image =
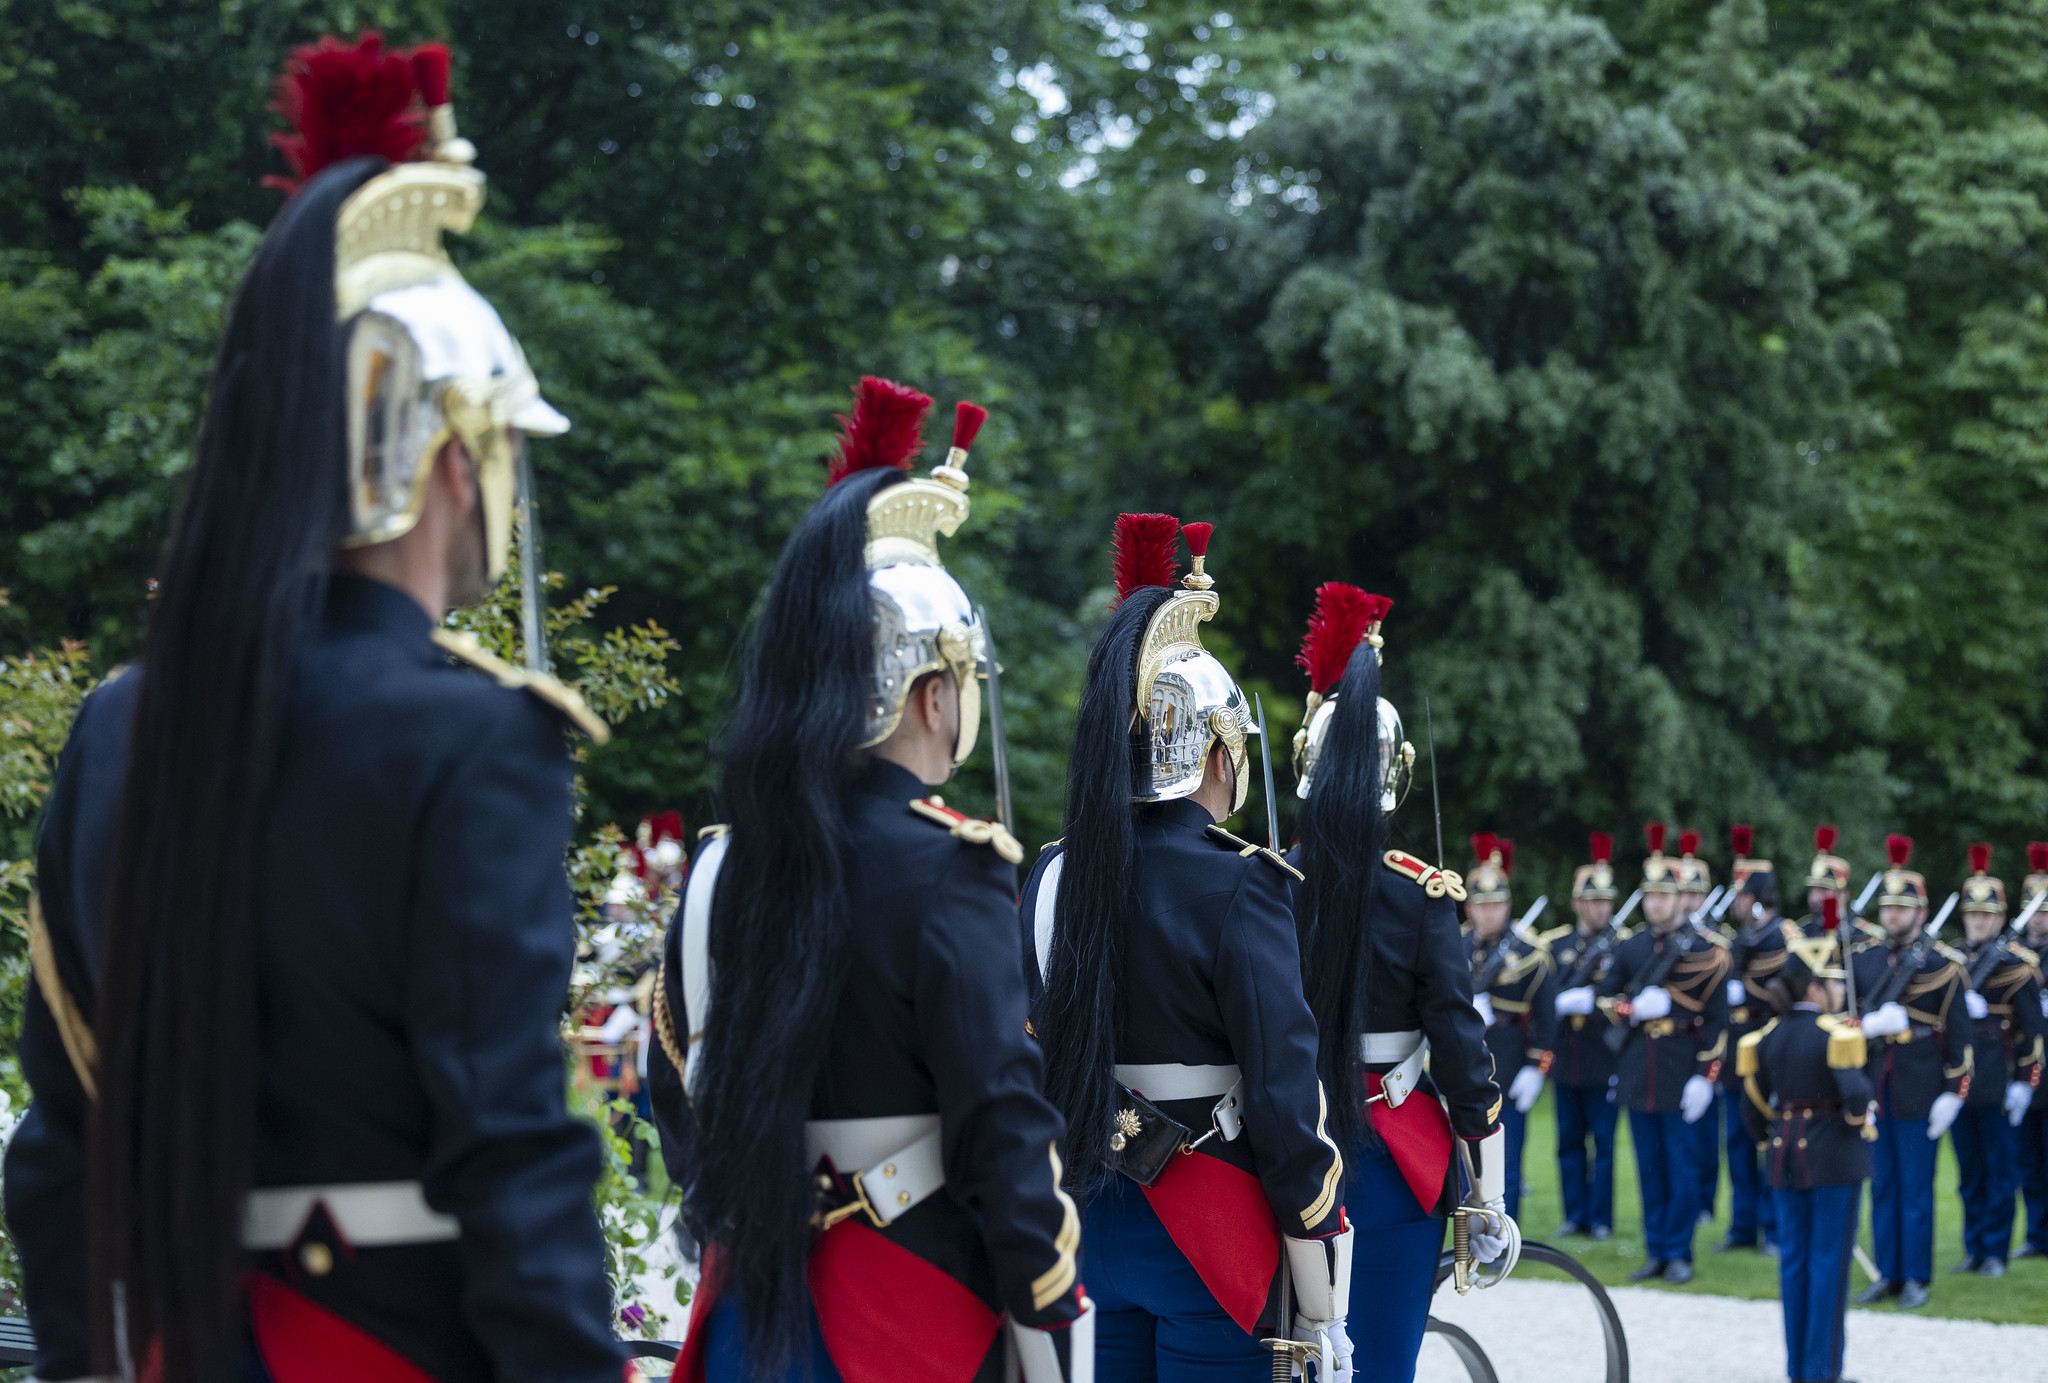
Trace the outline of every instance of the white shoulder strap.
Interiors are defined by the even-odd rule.
[[[705,845],[686,882],[682,913],[681,968],[680,985],[686,1007],[685,1020],[690,1030],[687,1039],[688,1069],[693,1073],[701,1068],[696,1056],[708,1026],[711,986],[708,941],[712,901],[730,836],[721,833]]]
[[[1054,934],[1056,903],[1064,859],[1063,849],[1048,864],[1041,879],[1038,893],[1036,897],[1033,920],[1035,949],[1041,986],[1046,982],[1049,972],[1049,963]]]

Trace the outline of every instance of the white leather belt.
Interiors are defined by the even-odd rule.
[[[945,1186],[941,1121],[936,1114],[853,1119],[806,1121],[805,1132],[807,1161],[813,1166],[826,1157],[852,1190],[856,1199],[825,1217],[826,1225],[863,1210],[880,1226],[892,1222]]]
[[[1416,1089],[1422,1076],[1430,1045],[1419,1031],[1412,1031],[1361,1034],[1360,1043],[1361,1060],[1368,1064],[1397,1063],[1381,1076],[1381,1094],[1368,1098],[1368,1103],[1383,1099],[1390,1108],[1399,1108]]]
[[[419,1181],[385,1182],[264,1188],[249,1192],[243,1203],[242,1245],[254,1251],[287,1249],[299,1238],[316,1207],[324,1207],[337,1233],[350,1246],[369,1247],[453,1241],[461,1235],[457,1218],[433,1210],[427,1203]]]
[[[1227,1142],[1235,1141],[1242,1129],[1243,1082],[1240,1068],[1235,1065],[1189,1065],[1177,1063],[1117,1064],[1114,1073],[1119,1083],[1155,1102],[1198,1099],[1215,1099],[1211,1112],[1212,1132]],[[1211,1135],[1205,1134],[1189,1147],[1197,1146]]]

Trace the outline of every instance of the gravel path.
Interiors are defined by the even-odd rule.
[[[1776,1302],[1621,1288],[1610,1290],[1629,1341],[1632,1383],[1782,1383],[1786,1376],[1781,1317]],[[1436,1315],[1469,1331],[1487,1352],[1502,1383],[1597,1383],[1605,1376],[1601,1339],[1591,1296],[1577,1284],[1514,1281],[1460,1298],[1446,1286],[1433,1302]],[[1943,1360],[1940,1378],[2038,1379],[2048,1370],[2048,1327],[1850,1311],[1845,1375],[1862,1383],[1927,1383],[1929,1361]],[[1466,1372],[1446,1344],[1431,1336],[1423,1348],[1417,1383],[1466,1383]]]

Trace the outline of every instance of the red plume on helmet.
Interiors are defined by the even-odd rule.
[[[1679,837],[1679,849],[1682,856],[1689,857],[1697,856],[1702,840],[1701,832],[1694,830],[1681,830]]]
[[[1895,833],[1887,836],[1885,844],[1888,858],[1893,868],[1902,870],[1910,860],[1914,845],[1913,840],[1909,837]]]
[[[1737,858],[1745,858],[1749,856],[1754,846],[1755,831],[1753,827],[1747,824],[1738,824],[1729,828],[1733,855]]]
[[[1823,823],[1815,827],[1814,840],[1816,851],[1824,854],[1832,851],[1839,837],[1839,831],[1833,824]]]
[[[2048,842],[2028,842],[2027,851],[2030,870],[2035,873],[2048,873]]]
[[[908,470],[925,443],[923,425],[934,400],[915,389],[873,376],[863,376],[854,390],[854,410],[851,415],[835,414],[842,428],[837,447],[828,467],[828,485],[835,485],[849,476],[865,470],[881,468]]]
[[[1968,845],[1968,856],[1972,874],[1983,874],[1988,873],[1994,849],[1989,843],[1978,842]]]
[[[1496,833],[1488,831],[1471,834],[1469,840],[1475,861],[1483,864],[1489,862],[1500,846],[1500,840]]]
[[[1823,898],[1822,912],[1824,929],[1832,934],[1839,926],[1839,900],[1832,893]]]
[[[1613,844],[1612,834],[1601,832],[1594,832],[1589,835],[1589,850],[1592,861],[1596,863],[1611,863]]]
[[[956,418],[951,447],[964,452],[970,449],[988,415],[986,408],[963,399],[956,404]]]
[[[1660,821],[1653,821],[1645,824],[1644,833],[1649,850],[1652,855],[1661,855],[1667,838],[1667,825]]]
[[[1500,868],[1504,874],[1512,875],[1515,850],[1515,843],[1512,839],[1501,837],[1497,841],[1497,847],[1501,856]]]
[[[1345,583],[1329,582],[1317,588],[1316,606],[1308,622],[1307,632],[1295,661],[1308,674],[1313,692],[1325,696],[1341,679],[1356,648],[1391,609],[1392,600]]]
[[[1156,513],[1127,514],[1118,515],[1113,541],[1113,572],[1119,604],[1140,590],[1150,587],[1171,587],[1178,578],[1178,537],[1181,530],[1179,522],[1174,516]]]
[[[331,35],[295,48],[276,83],[270,109],[288,119],[294,130],[269,137],[293,169],[293,177],[266,176],[262,183],[293,195],[305,181],[331,166],[357,157],[374,156],[396,163],[423,158],[429,146],[426,108],[447,102],[448,51],[442,44],[423,45],[409,53],[384,51],[381,34],[365,30],[352,46]],[[422,77],[438,86],[438,101],[422,88]]]

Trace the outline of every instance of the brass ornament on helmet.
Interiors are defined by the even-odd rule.
[[[1907,868],[1914,846],[1912,839],[1903,835],[1893,834],[1887,837],[1886,846],[1890,866],[1882,876],[1876,901],[1879,906],[1901,906],[1923,908],[1928,905],[1928,889],[1924,876]]]
[[[1645,836],[1650,852],[1643,865],[1642,891],[1646,893],[1677,893],[1682,891],[1680,864],[1678,860],[1664,855],[1663,850],[1667,837],[1666,823],[1653,821],[1645,825]]]
[[[1775,867],[1771,860],[1754,856],[1754,828],[1746,824],[1737,824],[1730,827],[1730,835],[1733,858],[1731,868],[1730,887],[1739,893],[1751,877],[1762,874],[1775,874]]]
[[[1250,789],[1249,736],[1258,733],[1249,701],[1227,670],[1200,642],[1199,626],[1212,618],[1220,605],[1204,563],[1213,525],[1196,523],[1180,526],[1191,547],[1192,571],[1150,617],[1138,645],[1134,719],[1147,727],[1149,754],[1133,799],[1148,802],[1184,799],[1201,788],[1210,747],[1220,739],[1233,765],[1235,784],[1231,815],[1242,809]]]
[[[2022,910],[2037,896],[2048,891],[2048,842],[2027,842],[2027,853],[2030,871],[2023,880],[2021,904]]]
[[[1994,913],[2004,917],[2008,909],[2004,883],[1988,873],[1993,853],[1991,844],[1979,842],[1968,845],[1968,851],[1971,873],[1961,888],[1961,912]]]
[[[1503,838],[1492,832],[1479,832],[1469,838],[1476,864],[1464,876],[1467,903],[1508,902],[1511,896],[1511,873],[1515,846],[1513,841]]]
[[[1302,725],[1293,738],[1293,760],[1297,778],[1297,797],[1306,801],[1312,789],[1315,768],[1335,712],[1339,687],[1358,644],[1369,644],[1383,667],[1384,657],[1381,625],[1394,602],[1345,583],[1329,582],[1318,588],[1316,604],[1296,662],[1309,676],[1311,684]],[[1380,810],[1386,814],[1396,810],[1412,785],[1416,750],[1405,738],[1403,722],[1397,709],[1382,695],[1377,703],[1378,739],[1385,752],[1380,765]]]
[[[1679,835],[1678,893],[1705,895],[1712,886],[1711,868],[1708,863],[1697,855],[1702,843],[1701,833],[1694,830],[1682,830]]]
[[[1809,889],[1828,889],[1840,892],[1848,890],[1850,877],[1850,866],[1847,860],[1832,853],[1839,838],[1839,831],[1833,824],[1823,823],[1815,828],[1814,839],[1816,853],[1810,863],[1805,886]]]
[[[1613,836],[1607,833],[1595,832],[1589,835],[1590,862],[1575,869],[1572,885],[1573,900],[1610,901],[1616,899],[1618,892],[1612,867]]]

